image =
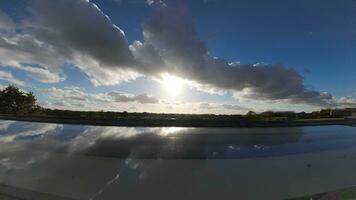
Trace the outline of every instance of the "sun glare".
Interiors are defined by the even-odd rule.
[[[163,86],[167,92],[170,96],[177,96],[180,94],[181,94],[184,83],[184,82],[181,78],[174,76],[171,75],[167,73],[164,73],[160,76],[162,76],[162,78],[161,82]]]
[[[164,136],[168,136],[180,133],[182,131],[187,129],[188,128],[176,127],[163,127],[165,128],[161,128],[159,132],[159,135]]]

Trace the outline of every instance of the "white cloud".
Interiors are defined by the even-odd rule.
[[[114,91],[112,92],[107,93],[103,93],[93,94],[92,96],[95,100],[105,102],[113,102],[122,103],[135,102],[143,104],[155,104],[159,103],[159,100],[151,95],[145,93],[137,95],[130,94]]]
[[[20,65],[16,67],[16,68],[21,70],[27,72],[27,75],[34,79],[44,83],[57,83],[65,80],[67,78],[60,72],[54,72],[50,71],[47,67],[42,68],[38,67],[34,67],[22,65]]]
[[[106,15],[94,4],[87,1],[79,0],[45,1],[47,0],[30,0],[32,14],[34,17],[27,21],[27,26],[34,30],[32,34],[39,40],[52,47],[55,52],[63,57],[63,62],[69,61],[78,67],[88,76],[90,81],[96,86],[103,85],[112,85],[137,78],[137,72],[131,68],[134,64],[133,57],[123,31],[111,22],[110,18]],[[67,14],[63,15],[64,11]]]
[[[213,112],[217,114],[244,114],[248,109],[243,106],[235,104],[203,103],[205,102],[183,102],[171,100],[159,99],[151,95],[145,93],[139,94],[132,94],[116,91],[105,93],[90,93],[77,87],[53,88],[40,90],[47,94],[48,101],[41,101],[45,107],[62,109],[83,110],[92,110],[119,111],[144,112],[167,113],[211,113]]]
[[[341,98],[336,98],[335,102],[336,101],[337,103],[336,104],[341,107],[347,107],[351,108],[352,107],[356,107],[356,99],[349,97],[339,97]]]
[[[72,62],[84,73],[88,76],[88,78],[94,86],[104,86],[120,84],[120,83],[136,79],[137,78],[142,75],[137,72],[133,70],[129,69],[124,69],[117,67],[107,68],[103,68],[103,66],[99,62],[92,58],[91,57],[79,54],[75,54],[73,58]]]
[[[9,71],[0,71],[0,80],[2,80],[10,83],[13,84],[21,86],[25,85],[25,83],[24,82],[13,77],[12,73]]]
[[[133,137],[143,132],[143,130],[141,131],[137,129],[133,128],[125,127],[96,127],[92,126],[94,127],[89,127],[83,131],[84,132],[74,139],[69,143],[69,148],[73,151],[79,151],[84,150],[96,144],[97,141],[100,140],[110,139],[113,140],[122,138],[126,138]]]
[[[54,83],[62,81],[65,79],[61,69],[68,62],[73,64],[82,70],[93,84],[97,86],[102,85],[112,85],[137,78],[139,74],[132,70],[133,59],[126,40],[123,31],[116,26],[112,24],[108,16],[104,15],[96,5],[82,0],[69,0],[57,1],[29,0],[30,11],[34,17],[26,19],[17,27],[22,32],[8,31],[4,33],[0,31],[0,65],[15,67],[26,72],[31,77],[45,83]],[[76,16],[75,19],[71,19],[72,16]]]
[[[14,121],[0,121],[0,131],[6,131],[10,125],[14,123]]]
[[[61,72],[59,67],[63,61],[63,57],[55,52],[52,47],[43,44],[32,36],[30,35],[21,35],[16,33],[10,34],[0,34],[0,65],[14,68],[20,70],[24,71],[32,78],[45,83],[53,83],[62,81],[66,78]],[[32,67],[37,66],[39,67]]]
[[[146,4],[150,6],[165,7],[167,7],[167,4],[162,0],[146,0]]]
[[[50,96],[51,98],[59,100],[60,99],[66,99],[84,101],[87,99],[88,95],[86,92],[79,88],[75,87],[67,87],[63,89],[53,87],[48,89],[43,89],[42,91]]]
[[[13,142],[16,138],[32,136],[39,136],[41,135],[53,133],[57,128],[61,128],[64,126],[56,124],[36,123],[32,123],[30,124],[25,124],[22,130],[16,131],[17,132],[12,132],[11,135],[4,135],[0,136],[0,142],[6,143],[9,142]]]
[[[150,6],[154,6],[167,7],[167,4],[162,0],[146,0],[146,4],[148,4]]]
[[[45,107],[64,109],[83,110],[95,110],[118,111],[122,111],[135,106],[136,105],[140,105],[140,108],[149,110],[150,106],[145,107],[141,104],[156,105],[160,105],[159,100],[151,95],[145,93],[136,95],[115,91],[107,93],[89,93],[81,88],[75,87],[71,87],[59,88],[52,87],[52,88],[44,89],[40,90],[46,94],[47,94],[48,101],[45,101]]]

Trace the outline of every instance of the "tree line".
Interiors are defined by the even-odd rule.
[[[309,113],[303,112],[298,112],[298,113],[289,111],[283,112],[279,112],[267,111],[259,113],[251,111],[244,115],[237,115],[239,114],[229,115],[203,114],[183,114],[165,113],[129,112],[125,111],[121,112],[89,111],[80,111],[64,110],[44,108],[38,105],[37,104],[37,100],[35,96],[32,92],[25,92],[14,86],[10,85],[0,91],[0,114],[11,114],[20,115],[41,116],[63,118],[99,119],[106,119],[110,120],[121,119],[163,119],[186,120],[210,120],[233,121],[250,120],[261,121],[265,120],[272,121],[277,121],[301,119],[329,118],[338,117],[346,117],[350,115],[350,113],[355,111],[355,109],[325,109]]]

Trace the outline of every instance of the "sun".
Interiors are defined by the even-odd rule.
[[[173,76],[167,73],[164,73],[160,75],[162,78],[161,83],[165,89],[168,95],[173,96],[177,96],[180,94],[181,94],[184,83],[183,79],[179,78],[180,77]]]

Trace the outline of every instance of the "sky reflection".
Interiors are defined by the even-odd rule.
[[[125,199],[207,199],[225,195],[239,196],[244,199],[262,199],[266,197],[276,199],[326,191],[355,184],[356,177],[351,173],[356,166],[355,152],[356,136],[354,127],[338,126],[318,127],[217,129],[211,128],[166,128],[104,127],[4,121],[0,121],[0,184],[4,184],[79,199],[116,199],[118,195]],[[259,193],[253,192],[259,187]],[[269,188],[264,187],[268,182]]]
[[[340,126],[318,127],[261,128],[190,128],[168,127],[151,128],[139,127],[112,127],[68,125],[41,123],[0,121],[0,141],[3,151],[10,149],[23,149],[70,153],[104,157],[166,159],[228,159],[278,156],[343,148],[347,148],[356,145],[356,136],[352,127]]]

